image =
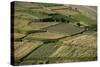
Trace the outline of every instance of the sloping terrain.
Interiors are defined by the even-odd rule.
[[[97,14],[97,8],[94,6],[89,6],[69,5],[57,4],[41,3],[23,2],[14,2],[15,7],[14,10],[14,15],[10,15],[14,17],[14,22],[12,22],[14,25],[14,31],[12,34],[14,41],[12,45],[12,47],[14,47],[14,56],[12,56],[14,59],[14,65],[22,65],[37,64],[41,64],[58,63],[69,62],[88,61],[92,61],[97,60],[97,20],[96,22]]]

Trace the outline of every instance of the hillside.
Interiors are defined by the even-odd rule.
[[[14,51],[14,54],[12,54],[12,58],[14,58],[14,65],[23,65],[36,64],[40,64],[59,63],[71,62],[88,61],[93,61],[97,60],[97,8],[94,6],[71,5],[55,4],[43,3],[25,2],[13,2],[14,4],[14,14],[10,15],[14,18],[14,21],[12,22],[14,25],[14,27],[12,26],[13,33],[10,35],[14,36],[12,37],[12,41],[13,39],[11,47],[14,48],[12,52],[13,53]]]

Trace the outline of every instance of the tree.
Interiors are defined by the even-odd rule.
[[[78,11],[77,7],[76,9],[75,7],[75,11]]]
[[[78,23],[77,22],[77,26],[80,26],[82,24]]]

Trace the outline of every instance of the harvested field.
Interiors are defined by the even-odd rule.
[[[96,52],[97,48],[96,50],[97,46],[95,45],[96,43],[96,37],[95,39],[94,35],[83,35],[69,40],[64,41],[63,39],[62,42],[63,40],[62,45],[58,50],[57,48],[57,51],[53,53],[50,57],[60,57],[64,58],[69,59],[69,58],[75,60],[73,59],[78,60],[85,60],[83,59],[88,60],[90,59],[91,60],[95,59],[96,61],[96,57],[97,53]]]
[[[25,38],[25,39],[34,40],[53,40],[61,38],[65,36],[65,35],[57,33],[47,32],[39,32],[41,33],[37,33],[31,34],[26,37]]]
[[[81,45],[79,46],[83,45],[87,47],[87,46],[91,48],[94,48],[92,47],[96,48],[98,46],[94,45],[96,44],[96,37],[93,35],[84,35],[77,37],[71,40],[72,39],[65,41],[62,42],[68,44],[66,43],[70,44],[68,43],[73,44],[75,45],[76,43],[76,45],[79,44]]]
[[[18,61],[19,60],[28,54],[33,50],[38,47],[42,44],[42,42],[36,41],[34,42],[28,42],[22,43],[23,45],[16,49],[14,52],[15,61]],[[15,43],[15,45],[16,45],[16,44]]]
[[[14,33],[14,40],[17,40],[25,36],[25,34],[21,33]]]

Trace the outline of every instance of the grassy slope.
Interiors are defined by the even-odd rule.
[[[79,20],[84,22],[86,24],[90,26],[94,24],[98,24],[96,22],[96,20],[94,20],[84,15],[75,15],[74,17]]]

